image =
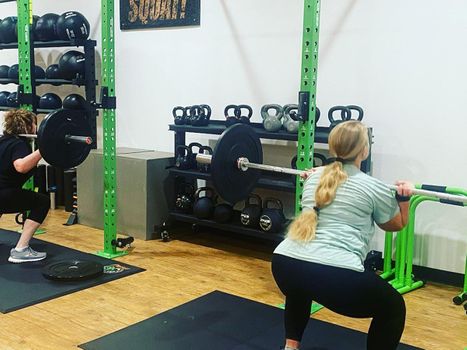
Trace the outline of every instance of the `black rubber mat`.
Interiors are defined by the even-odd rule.
[[[15,245],[19,237],[18,232],[0,230],[0,312],[6,313],[81,290],[140,272],[145,270],[140,268],[118,262],[95,255],[82,252],[62,246],[35,239],[31,240],[30,245],[36,251],[47,252],[47,258],[41,261],[28,263],[16,264],[8,262],[10,251]],[[48,280],[43,276],[41,271],[44,266],[52,262],[71,259],[96,261],[105,266],[117,264],[122,267],[113,271],[124,270],[117,273],[106,273],[96,278],[75,282],[60,282]]]
[[[283,317],[283,310],[278,308],[256,302],[221,292],[215,291],[199,298],[138,323],[90,342],[80,345],[80,348],[87,350],[115,350],[124,349],[147,350],[151,349],[164,350],[205,350],[209,349],[236,350],[279,350],[283,345],[284,340]],[[318,320],[310,319],[302,343],[301,350],[361,350],[366,349],[366,334]],[[401,344],[397,350],[412,350],[421,349],[412,346]]]

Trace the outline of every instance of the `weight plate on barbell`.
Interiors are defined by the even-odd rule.
[[[69,142],[65,140],[65,135],[86,136],[91,136],[91,129],[89,124],[86,119],[85,115],[82,111],[74,110],[69,110],[59,109],[47,115],[40,124],[37,134],[38,136],[38,146],[41,154],[45,161],[52,165],[65,169],[74,167],[82,163],[90,153],[91,145],[77,142]]]
[[[237,159],[245,156],[252,163],[262,163],[263,159],[262,147],[259,137],[252,127],[244,124],[235,124],[224,131],[217,143],[212,157],[211,166],[212,181],[220,197],[229,203],[233,204],[248,197],[248,196],[256,185],[261,174],[261,171],[256,169],[249,169],[245,171],[238,170]]]
[[[61,261],[53,262],[45,266],[42,270],[42,274],[48,279],[59,281],[77,281],[94,278],[103,274],[104,268],[102,264],[94,261],[80,260],[63,260]]]

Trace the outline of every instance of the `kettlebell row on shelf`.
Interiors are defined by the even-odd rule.
[[[225,203],[219,203],[219,197],[215,194],[215,190],[210,187],[201,187],[196,190],[192,184],[188,183],[181,183],[175,201],[175,208],[179,211],[188,214],[193,214],[196,218],[204,220],[213,220],[218,223],[229,223],[235,220],[242,225],[254,229],[260,229],[269,233],[280,233],[285,227],[287,220],[284,214],[282,202],[278,199],[272,198],[268,198],[263,201],[259,195],[253,193],[245,200],[243,209],[239,212],[235,211],[232,205]]]
[[[173,107],[172,113],[174,118],[174,123],[177,125],[207,126],[209,122],[211,115],[211,106],[204,104],[196,105],[184,107],[180,106]]]
[[[62,102],[61,98],[57,95],[53,93],[47,93],[40,97],[37,95],[34,103],[37,108],[44,109],[58,109],[63,107],[64,109],[83,110],[87,110],[87,101],[81,95],[77,94],[71,94],[65,97]],[[0,91],[0,107],[10,107],[14,108],[19,107],[20,103],[17,92]]]
[[[283,129],[290,133],[298,133],[299,123],[300,123],[298,115],[299,106],[296,104],[287,104],[283,106],[276,104],[267,104],[262,106],[260,113],[263,120],[262,124],[265,130],[271,132],[278,132]],[[212,109],[207,105],[195,105],[186,107],[178,106],[174,108],[172,112],[174,119],[175,125],[182,125],[205,126],[209,125]],[[350,120],[362,120],[364,115],[363,109],[359,106],[355,105],[349,105],[345,106],[334,106],[328,111],[329,127],[331,129],[340,122]],[[225,123],[227,127],[238,123],[251,124],[251,119],[253,115],[253,110],[251,106],[244,104],[229,104],[224,109]],[[318,123],[321,113],[319,108],[316,108],[315,125]]]
[[[213,151],[211,147],[207,146],[204,146],[197,142],[193,142],[188,145],[180,145],[176,147],[175,162],[175,167],[176,167],[182,170],[196,169],[202,172],[206,173],[210,172],[210,164],[198,164],[196,161],[196,156],[198,153],[203,154],[207,154],[212,155]],[[199,148],[198,149],[196,154],[193,149],[195,147]]]

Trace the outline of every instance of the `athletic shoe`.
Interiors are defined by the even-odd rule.
[[[11,249],[10,254],[8,261],[14,263],[22,263],[38,261],[45,259],[47,255],[45,252],[39,252],[35,251],[30,247],[29,246],[19,253],[15,248]]]

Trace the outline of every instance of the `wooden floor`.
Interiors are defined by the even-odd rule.
[[[275,306],[282,302],[282,297],[273,280],[270,269],[271,246],[264,242],[253,242],[205,233],[192,234],[190,229],[185,232],[174,236],[172,241],[165,243],[158,241],[135,241],[133,253],[118,260],[147,269],[142,273],[137,274],[7,314],[0,314],[0,350],[51,349],[55,350],[76,349],[77,345],[94,339],[128,326],[215,290],[219,290]],[[402,341],[425,349],[442,350],[463,350],[467,345],[467,317],[462,307],[452,305],[452,297],[460,292],[459,288],[429,284],[425,287],[405,295],[408,316]],[[62,225],[69,215],[58,209],[51,212],[45,224],[48,232],[38,238],[87,252],[94,252],[102,248],[103,236],[102,231],[79,225],[68,227]],[[326,310],[322,310],[313,317],[365,332],[370,324],[368,319],[354,319],[343,317]],[[6,229],[16,229],[12,215],[4,215],[0,220],[0,227]]]

